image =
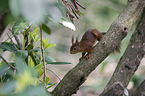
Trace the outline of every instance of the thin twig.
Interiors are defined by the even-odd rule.
[[[85,7],[81,5],[78,1],[79,0],[71,0],[72,3],[71,3],[66,0],[62,0],[62,4],[66,7],[67,11],[68,12],[66,12],[69,17],[69,18],[73,23],[73,18],[77,17],[75,18],[79,19],[79,16],[81,16],[79,9],[78,5],[79,6],[83,8],[84,10],[85,8]]]
[[[41,49],[43,60],[44,72],[44,84],[45,86],[46,76],[46,67],[45,63],[44,50],[43,45],[42,32],[42,23],[40,26],[41,33],[40,31],[41,35]]]
[[[53,71],[47,68],[47,70],[51,71],[61,82],[61,78]]]
[[[0,58],[9,66],[14,69],[17,69],[15,67],[10,64],[0,55]]]

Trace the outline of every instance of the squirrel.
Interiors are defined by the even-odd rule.
[[[70,49],[70,53],[73,54],[80,52],[82,52],[82,57],[78,60],[81,61],[86,55],[86,59],[88,59],[89,58],[93,48],[97,40],[100,41],[103,36],[104,34],[105,36],[105,33],[101,33],[96,29],[91,29],[86,32],[84,34],[80,42],[78,42],[77,38],[75,43],[74,40],[73,36],[72,38],[72,45]]]

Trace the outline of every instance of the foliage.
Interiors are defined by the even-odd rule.
[[[6,51],[10,52],[13,58],[13,60],[11,63],[6,60],[1,56],[1,57],[3,60],[0,65],[1,65],[0,68],[4,70],[1,70],[1,89],[0,94],[3,95],[13,94],[13,92],[16,96],[22,94],[32,94],[32,96],[36,94],[34,91],[40,90],[38,91],[41,93],[37,94],[38,96],[44,94],[42,95],[46,95],[49,93],[46,93],[44,87],[43,82],[44,81],[39,78],[44,74],[42,61],[43,61],[42,57],[40,53],[40,46],[36,47],[36,43],[40,41],[39,36],[39,34],[38,34],[40,30],[39,27],[33,27],[33,25],[26,21],[21,21],[21,19],[17,19],[19,20],[16,20],[10,31],[12,33],[12,37],[9,37],[5,42],[1,42],[0,47],[4,52],[5,53]],[[46,63],[49,64],[71,64],[68,62],[56,62],[52,57],[45,55]],[[44,51],[47,52],[47,48],[48,49],[57,45],[53,44],[49,43],[49,38],[44,39],[43,37],[43,43]],[[53,86],[58,83],[51,83],[49,77],[46,77],[46,89],[47,89]],[[14,37],[16,40],[17,36],[22,37],[18,39],[17,38],[17,43],[13,43],[15,42],[10,38]],[[19,42],[22,41],[21,45],[18,45],[18,41]],[[28,88],[32,88],[31,92],[29,92]],[[18,47],[20,46],[24,46],[22,48]],[[7,89],[7,93],[6,91]]]
[[[29,95],[34,96],[38,95],[39,96],[51,95],[44,89],[48,89],[57,84],[57,82],[50,82],[49,74],[45,81],[45,86],[44,83],[44,69],[43,63],[44,61],[47,66],[46,70],[51,72],[60,80],[59,76],[53,71],[49,69],[49,64],[61,65],[62,64],[72,64],[69,62],[60,62],[56,60],[49,56],[49,48],[56,46],[56,44],[49,43],[49,38],[43,38],[44,59],[43,61],[42,51],[41,46],[37,46],[40,42],[40,34],[41,28],[38,27],[42,25],[43,32],[47,33],[49,35],[53,34],[50,26],[49,28],[49,22],[54,24],[58,23],[74,31],[77,30],[72,22],[74,18],[79,19],[80,15],[83,15],[78,8],[80,7],[84,9],[86,8],[80,4],[77,0],[63,0],[9,0],[5,0],[0,2],[0,14],[4,9],[8,9],[8,19],[5,23],[9,24],[11,26],[7,35],[8,39],[0,43],[0,52],[1,50],[0,59],[1,57],[0,66],[0,74],[1,78],[0,89],[0,95],[10,95],[23,96]],[[100,31],[101,27],[104,32],[110,25],[108,22],[112,22],[112,17],[115,18],[119,15],[118,14],[125,5],[123,0],[110,0],[105,3],[98,3],[101,1],[92,1],[95,2],[91,4],[91,11],[87,11],[86,16],[88,18],[82,18],[87,22],[81,25],[80,29],[85,29],[81,32],[91,27],[97,27]],[[104,70],[109,61],[112,61],[113,59],[109,57],[109,59],[105,60],[101,67],[101,72],[104,72]],[[11,56],[10,61],[4,58],[3,54],[7,54]],[[67,15],[71,21],[69,21],[63,17],[65,11],[65,7]],[[84,1],[86,5],[84,6],[88,6],[90,1]],[[132,78],[132,82],[136,82],[136,78]],[[102,83],[98,89],[103,86],[104,82]],[[97,3],[97,6],[95,10],[93,4],[96,6]],[[101,5],[104,8],[97,7]],[[93,18],[92,14],[96,14]],[[87,23],[89,19],[90,23]]]
[[[57,84],[57,82],[50,82],[50,78],[48,77],[43,77],[44,71],[43,59],[41,53],[41,47],[43,46],[37,46],[37,45],[40,41],[40,35],[39,37],[40,29],[39,27],[42,23],[42,28],[44,32],[46,32],[49,36],[51,33],[51,29],[48,27],[47,22],[53,21],[55,23],[60,23],[65,26],[71,29],[75,30],[75,26],[69,21],[62,19],[62,14],[60,10],[61,10],[62,6],[57,2],[50,0],[47,1],[49,2],[38,0],[12,0],[14,1],[9,0],[9,2],[3,2],[4,3],[9,3],[10,9],[14,17],[10,20],[14,20],[15,21],[11,22],[12,26],[9,30],[8,34],[8,39],[3,42],[0,43],[0,48],[3,52],[0,54],[0,58],[3,60],[0,63],[0,78],[1,76],[0,83],[0,95],[5,95],[24,96],[28,95],[35,96],[43,96],[47,95],[47,96],[51,95],[44,88],[48,89]],[[45,54],[44,56],[45,58],[46,64],[70,64],[72,63],[66,62],[58,62],[51,57]],[[48,49],[57,45],[49,43],[49,38],[42,38],[43,42],[44,53],[48,53]],[[7,51],[10,56],[11,54],[11,61],[7,60],[1,55],[6,53]],[[47,68],[48,69],[45,69],[50,71],[54,74],[60,79],[58,75],[56,73],[51,70]],[[70,23],[72,25],[64,25],[65,24],[61,23],[65,21]],[[42,78],[46,78],[45,85],[44,84],[44,79]],[[3,8],[1,11],[0,12],[2,12]],[[72,26],[73,25],[73,29]]]

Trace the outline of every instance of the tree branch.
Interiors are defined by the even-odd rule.
[[[42,30],[42,24],[40,25],[40,29],[41,41],[41,49],[43,61],[43,65],[44,69],[43,68],[44,72],[44,77],[43,79],[44,83],[44,87],[46,83],[46,70],[45,59],[44,52],[43,43]]]
[[[9,64],[0,54],[0,58],[9,66],[14,69],[16,69],[13,65]]]
[[[134,94],[131,96],[144,96],[145,94],[145,79],[136,90]]]
[[[101,40],[94,48],[92,53],[90,57],[90,59],[86,60],[85,58],[80,62],[72,69],[66,74],[62,80],[55,88],[52,92],[53,95],[56,96],[69,96],[75,93],[78,89],[80,85],[84,83],[90,73],[114,50],[119,45],[122,40],[127,34],[127,33],[131,28],[132,26],[137,20],[141,15],[143,8],[144,5],[143,0],[129,0],[127,5],[126,7],[117,19],[115,20],[106,34]]]
[[[115,82],[115,83],[111,85],[111,86],[106,89],[103,95],[104,96],[123,96],[124,92],[124,86],[119,82]]]
[[[142,59],[145,53],[145,45],[144,47],[145,43],[145,7],[144,10],[142,13],[143,13],[140,20],[134,33],[132,37],[131,38],[130,43],[127,48],[125,52],[121,58],[117,66],[115,71],[108,84],[107,85],[107,86],[101,95],[102,96],[107,96],[109,95],[105,95],[109,92],[108,88],[114,84],[116,82],[120,82],[124,87],[128,87],[127,86],[131,78],[137,69],[140,64],[140,62]],[[118,90],[113,89],[115,90],[110,90],[113,92],[111,93],[115,93]],[[135,96],[139,96],[141,95],[137,95]],[[116,95],[111,95],[114,96]]]

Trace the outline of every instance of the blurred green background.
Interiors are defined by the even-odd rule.
[[[86,10],[80,9],[83,14],[80,18],[81,19],[75,19],[74,22],[75,27],[76,25],[76,30],[75,32],[68,29],[60,25],[55,23],[49,22],[48,25],[51,30],[52,34],[50,35],[43,33],[43,37],[45,38],[49,37],[50,43],[55,44],[56,44],[56,46],[47,50],[50,52],[49,56],[50,56],[59,62],[63,61],[72,63],[72,65],[47,65],[48,68],[52,70],[61,78],[72,68],[77,64],[80,57],[81,57],[81,53],[71,55],[69,52],[71,44],[71,40],[72,36],[76,37],[78,36],[80,41],[83,34],[88,30],[94,28],[98,29],[101,32],[106,32],[115,19],[117,18],[126,5],[127,4],[127,0],[80,0],[80,3],[86,7]],[[128,44],[130,38],[135,29],[136,25],[135,23],[133,27],[127,36],[122,42],[121,47],[121,51],[120,55],[119,53],[112,54],[105,59],[90,75],[87,80],[80,88],[76,95],[72,95],[75,96],[95,96],[99,94],[103,89],[109,80],[112,75],[119,60]],[[137,87],[140,83],[145,77],[145,59],[143,59],[140,66],[139,67],[132,80],[128,87],[130,89]],[[50,77],[50,81],[53,82],[59,82],[58,78],[48,71],[46,76]],[[0,12],[3,8],[7,8],[9,6],[2,3],[0,3]],[[8,17],[6,20],[7,23],[11,18],[8,18],[12,15],[8,15]],[[7,57],[6,53],[3,57]],[[53,90],[53,88],[52,87],[49,91]],[[7,2],[7,0],[3,1]]]

